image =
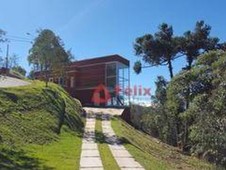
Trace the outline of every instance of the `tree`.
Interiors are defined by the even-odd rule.
[[[20,66],[15,66],[11,68],[13,69],[12,70],[19,73],[24,76],[26,75],[26,70]]]
[[[9,63],[7,64],[9,69],[13,69],[11,68],[19,66],[18,65],[18,56],[15,54],[13,54],[13,55],[9,57],[7,62]]]
[[[180,41],[179,37],[175,37],[173,34],[173,28],[167,24],[165,23],[164,23],[159,26],[159,31],[154,34],[155,35],[149,34],[147,34],[141,37],[138,37],[134,45],[135,53],[138,56],[142,57],[142,58],[144,62],[149,64],[152,66],[167,65],[169,70],[170,76],[172,79],[173,77],[173,70],[172,61],[176,58],[178,53],[180,49],[178,42]],[[140,71],[141,65],[137,62],[134,68],[135,68],[135,72],[139,73]]]
[[[136,61],[133,68],[136,74],[137,72],[137,74],[141,73],[142,67],[142,65],[140,61]]]
[[[0,29],[0,42],[5,42],[7,39],[4,37],[6,33],[4,30]]]
[[[156,105],[157,104],[165,105],[166,99],[166,94],[168,82],[167,81],[163,76],[158,76],[156,81],[155,83],[156,87],[155,96],[152,96],[152,99]]]
[[[186,69],[191,69],[191,67],[193,63],[193,61],[197,59],[197,57],[201,55],[203,53],[212,50],[216,49],[221,46],[219,44],[218,46],[219,39],[216,37],[210,37],[211,26],[207,25],[204,21],[200,21],[196,22],[195,28],[193,32],[192,31],[188,31],[184,33],[184,35],[181,39],[181,51],[186,57],[188,65],[187,64]]]
[[[186,110],[185,115],[193,119],[192,125],[190,127],[191,133],[190,131],[189,137],[192,142],[192,147],[191,151],[196,154],[201,156],[212,162],[226,166],[226,123],[225,125],[226,117],[226,108],[225,104],[226,100],[226,78],[226,73],[225,69],[226,63],[226,53],[221,51],[214,52],[210,52],[200,57],[195,65],[196,69],[201,69],[202,71],[195,73],[202,77],[202,86],[209,83],[212,86],[207,86],[206,90],[202,91],[194,96],[194,98],[191,102],[190,107]]]
[[[166,104],[167,98],[166,98],[168,82],[167,81],[163,76],[158,76],[156,81],[155,82],[156,89],[155,94],[156,95],[152,96],[152,100],[154,104],[154,106],[151,111],[155,113],[153,117],[152,115],[152,119],[154,119],[154,123],[156,126],[157,131],[158,133],[158,137],[165,142],[169,141],[168,140],[168,136],[170,136],[168,132],[169,126],[169,121],[165,106]],[[151,120],[149,119],[145,120],[151,122]]]
[[[39,34],[37,38],[36,37],[32,47],[29,51],[29,55],[28,58],[29,64],[33,64],[34,68],[34,71],[39,71],[43,74],[45,78],[46,86],[48,86],[49,76],[54,74],[62,77],[65,76],[65,69],[66,65],[70,62],[73,56],[71,55],[70,51],[65,51],[63,42],[62,41],[59,36],[56,36],[53,31],[52,31],[48,29],[46,29],[38,31]]]
[[[162,76],[158,76],[156,82],[155,80],[156,89],[155,94],[156,95],[152,96],[153,105],[149,107],[133,106],[132,104],[131,111],[131,121],[135,127],[141,129],[146,133],[150,135],[160,139],[165,142],[172,144],[172,142],[170,142],[171,136],[170,125],[172,124],[170,123],[171,117],[168,116],[167,113],[165,105],[166,105],[166,94],[168,82]]]
[[[36,79],[35,78],[34,73],[36,71],[32,70],[31,70],[28,75],[27,77],[32,80]]]
[[[138,56],[142,57],[143,61],[149,64],[148,66],[142,66],[141,62],[137,61],[134,65],[134,71],[138,74],[141,72],[142,68],[153,67],[151,66],[167,65],[170,73],[170,77],[173,78],[173,72],[172,61],[178,57],[185,56],[187,61],[187,66],[183,69],[191,69],[193,63],[197,58],[197,57],[206,52],[213,50],[221,49],[225,51],[226,49],[226,43],[219,43],[219,38],[210,36],[211,26],[207,25],[204,21],[196,21],[195,27],[193,31],[186,31],[183,36],[173,36],[173,30],[172,26],[170,26],[164,23],[159,26],[159,31],[153,35],[151,34],[147,34],[141,37],[138,37],[134,45],[135,53]]]
[[[197,61],[191,69],[183,71],[173,78],[169,84],[167,91],[167,113],[173,117],[174,117],[175,123],[173,124],[176,143],[181,145],[184,150],[185,150],[203,157],[210,161],[220,164],[226,165],[226,125],[225,123],[226,119],[225,108],[226,96],[226,74],[225,70],[226,64],[226,53],[221,51],[212,51],[199,56]]]
[[[5,34],[6,34],[5,31],[4,32],[1,28],[0,31],[0,43],[7,41],[6,40],[6,38],[4,38]],[[4,60],[0,55],[0,65],[3,65],[4,61]],[[1,48],[0,51],[1,53]]]

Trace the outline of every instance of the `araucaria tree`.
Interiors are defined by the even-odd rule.
[[[159,26],[159,31],[153,35],[151,34],[147,34],[141,37],[138,37],[135,42],[134,47],[136,55],[142,57],[142,60],[146,63],[150,64],[150,66],[152,66],[167,65],[169,70],[170,76],[172,79],[173,75],[173,70],[172,61],[176,58],[178,53],[180,49],[178,45],[179,39],[179,38],[174,36],[173,33],[173,28],[167,24],[165,23],[164,23]],[[140,68],[142,67],[139,61],[135,63],[134,69],[136,73],[140,73],[141,69]]]
[[[71,52],[64,49],[64,45],[60,37],[55,35],[54,32],[48,29],[46,29],[38,31],[39,34],[37,38],[35,38],[34,43],[32,47],[29,51],[29,55],[28,58],[29,64],[33,65],[35,71],[41,71],[45,78],[46,86],[48,86],[49,76],[51,75],[55,75],[57,74],[59,76],[64,77],[65,73],[65,68],[67,64],[71,61],[72,57]]]
[[[197,57],[206,52],[213,50],[219,49],[226,50],[226,43],[219,43],[219,38],[210,36],[211,26],[207,25],[204,21],[196,21],[195,27],[193,31],[187,31],[181,36],[177,36],[173,35],[173,28],[167,24],[164,23],[159,26],[159,31],[154,34],[147,34],[141,37],[137,38],[134,45],[135,53],[137,56],[142,57],[143,62],[148,64],[148,66],[142,66],[141,61],[135,62],[134,66],[134,70],[138,75],[142,70],[142,68],[150,67],[154,66],[167,65],[169,70],[170,76],[172,79],[173,75],[173,68],[172,64],[173,60],[177,58],[182,56],[186,57],[187,65],[183,68],[188,70],[191,69],[193,63],[197,58]]]
[[[217,49],[219,45],[218,46],[219,39],[216,37],[212,37],[210,36],[211,26],[207,25],[204,21],[198,21],[195,26],[194,31],[189,31],[185,32],[183,37],[181,37],[181,42],[180,40],[181,46],[181,53],[185,55],[186,56],[187,64],[186,69],[191,69],[191,67],[193,63],[193,61],[197,59],[198,56],[207,51]]]

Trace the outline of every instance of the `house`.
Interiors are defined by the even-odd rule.
[[[65,78],[57,76],[50,76],[49,81],[62,85],[71,96],[76,98],[80,100],[83,106],[91,105],[102,106],[115,106],[124,105],[128,104],[130,96],[126,93],[125,89],[129,87],[130,78],[129,68],[130,64],[129,60],[126,59],[121,56],[116,54],[117,55],[112,55],[101,57],[82,60],[73,62],[67,66]],[[36,79],[42,79],[43,75],[36,71],[35,76]]]

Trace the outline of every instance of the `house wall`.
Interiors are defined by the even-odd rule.
[[[104,84],[105,82],[105,64],[96,64],[98,65],[87,66],[79,68],[78,79],[76,86],[77,89],[84,88],[89,88],[98,86],[100,84]]]
[[[80,100],[81,103],[84,107],[84,105],[88,106],[89,105],[93,105],[92,99],[93,95],[94,89],[86,89],[84,90],[75,90],[74,97]]]
[[[105,85],[105,68],[107,63],[112,62],[119,62],[129,66],[129,61],[117,55],[111,55],[113,56],[109,56],[103,57],[90,59],[78,61],[74,62],[67,66],[66,76],[65,81],[64,87],[65,89],[71,96],[79,99],[83,105],[92,105],[92,98],[94,91],[97,86],[101,84]],[[35,75],[36,79],[38,79],[43,80],[44,74],[40,72],[36,72]],[[56,80],[60,78],[55,75],[53,75],[49,77],[52,78],[54,83],[58,82]],[[73,79],[73,83],[71,82]]]

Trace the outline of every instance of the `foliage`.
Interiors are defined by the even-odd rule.
[[[6,32],[4,30],[0,29],[0,43],[3,42],[7,41],[8,40],[4,37],[6,34]]]
[[[202,56],[200,56],[195,65],[191,70],[183,71],[171,81],[167,93],[167,102],[168,112],[175,117],[176,123],[174,126],[177,131],[177,144],[182,144],[184,149],[190,149],[191,152],[203,157],[210,161],[220,164],[226,165],[226,157],[225,153],[226,147],[226,132],[225,119],[226,121],[225,107],[224,103],[226,102],[225,78],[226,72],[225,73],[226,53],[219,51],[214,52],[210,52]]]
[[[141,129],[142,126],[140,122],[141,122],[142,115],[140,113],[144,112],[143,111],[143,108],[142,107],[138,105],[132,104],[130,108],[131,113],[130,118],[131,121],[134,127],[138,128],[136,129]]]
[[[164,170],[187,169],[201,169],[205,170],[210,169],[214,169],[214,166],[211,165],[194,157],[186,156],[184,155],[177,149],[161,142],[155,138],[149,136],[142,132],[137,130],[125,122],[118,118],[114,118],[111,122],[113,129],[117,136],[121,139],[122,143],[130,153],[145,169],[156,170]]]
[[[37,38],[35,38],[34,43],[32,47],[29,52],[28,60],[30,64],[33,64],[35,72],[36,71],[40,71],[45,74],[45,78],[46,86],[48,85],[49,77],[52,74],[58,74],[59,76],[64,77],[65,75],[65,66],[71,61],[72,57],[70,51],[65,51],[63,42],[62,41],[59,37],[54,34],[54,32],[48,29],[43,29],[45,30],[41,30],[38,32],[39,34]]]
[[[32,80],[36,79],[35,78],[35,74],[34,76],[35,72],[34,70],[31,70],[28,75],[27,77]]]
[[[142,73],[141,72],[142,65],[140,61],[136,61],[138,62],[135,62],[133,69],[134,69],[135,73],[140,74],[138,73]]]
[[[15,54],[11,55],[13,56],[9,56],[7,63],[8,62],[7,64],[9,69],[13,69],[11,68],[19,66],[18,65],[18,56]]]
[[[167,24],[165,23],[164,23],[159,26],[159,31],[157,32],[153,35],[151,34],[147,34],[141,37],[138,37],[135,42],[134,47],[136,55],[141,56],[144,62],[145,62],[152,65],[152,66],[161,65],[167,65],[169,69],[171,79],[173,76],[173,72],[172,61],[175,59],[179,49],[178,44],[178,38],[173,35],[173,28]]]
[[[4,37],[6,33],[4,30],[0,29],[0,43],[1,43],[6,41],[6,37],[5,39]],[[4,61],[4,60],[0,55],[0,66],[3,65]],[[1,52],[1,48],[0,50]]]
[[[182,38],[181,46],[182,48],[182,53],[186,55],[187,62],[188,64],[186,68],[187,69],[191,69],[192,64],[195,59],[204,52],[215,49],[217,49],[217,45],[219,41],[220,40],[216,37],[210,37],[211,26],[205,24],[204,21],[198,21],[195,26],[194,31],[189,31],[185,32],[183,37]]]
[[[153,103],[158,104],[158,103],[162,105],[164,105],[166,101],[166,92],[168,83],[166,79],[162,76],[158,76],[156,82],[155,81],[156,89],[155,94],[156,95],[152,96]]]
[[[132,106],[131,112],[132,124],[137,128],[152,136],[156,137],[169,144],[180,148],[184,152],[198,156],[216,164],[226,166],[226,115],[225,111],[226,95],[226,53],[223,51],[210,51],[198,57],[196,63],[189,69],[183,70],[172,79],[169,83],[162,77],[158,77],[156,83],[156,91],[155,96],[152,96],[153,106],[148,108],[145,108],[137,106]]]
[[[15,54],[14,54],[10,56],[6,59],[4,59],[0,58],[0,66],[2,67],[6,67],[10,69],[12,69],[14,67],[18,66],[18,56]]]
[[[19,66],[14,66],[13,68],[12,66],[12,70],[17,72],[24,76],[26,75],[26,71],[23,67]]]
[[[168,83],[162,76],[158,76],[156,82],[155,81],[156,87],[156,91],[154,96],[152,96],[153,106],[149,107],[143,107],[136,105],[132,105],[131,108],[131,121],[134,127],[141,130],[150,135],[158,138],[166,142],[167,142],[168,137],[167,136],[168,125],[166,122],[168,121],[169,117],[165,112],[166,96],[167,85]]]
[[[183,69],[191,69],[193,62],[202,54],[207,52],[211,50],[215,50],[219,49],[226,50],[226,43],[219,43],[219,38],[210,36],[211,26],[207,25],[204,21],[200,20],[202,21],[197,21],[194,30],[192,31],[189,30],[184,33],[183,36],[177,36],[173,35],[173,30],[172,26],[167,25],[169,24],[164,23],[159,26],[159,31],[154,34],[147,34],[143,36],[136,38],[134,46],[136,56],[142,57],[143,62],[149,64],[148,66],[142,66],[141,62],[135,62],[134,69],[137,74],[139,74],[142,68],[153,67],[151,66],[167,65],[170,73],[170,77],[173,78],[173,67],[172,65],[174,60],[182,56],[186,56],[187,64]]]

